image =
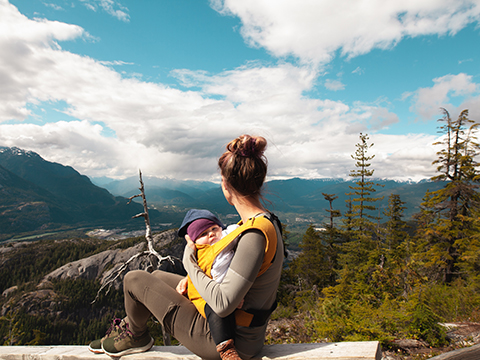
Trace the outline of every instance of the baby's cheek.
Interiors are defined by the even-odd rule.
[[[207,238],[208,237],[205,236],[197,238],[198,239],[194,242],[197,244],[202,245],[207,244]]]

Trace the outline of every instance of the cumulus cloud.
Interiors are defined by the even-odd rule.
[[[447,75],[433,79],[434,84],[432,87],[419,89],[414,93],[408,95],[413,96],[414,105],[413,103],[411,110],[417,112],[421,118],[428,120],[434,116],[438,115],[440,107],[452,109],[457,108],[450,103],[451,99],[461,96],[467,96],[468,100],[465,101],[465,106],[470,106],[466,104],[478,103],[478,98],[480,90],[480,85],[472,82],[472,76],[462,73],[456,75]],[[478,108],[478,106],[472,106],[472,108]]]
[[[145,175],[169,176],[181,179],[218,179],[216,160],[223,150],[223,146],[235,136],[245,133],[264,135],[269,142],[268,157],[271,177],[299,176],[304,177],[346,177],[352,167],[351,155],[355,150],[359,131],[370,132],[377,156],[378,176],[403,177],[423,177],[431,175],[429,152],[434,138],[419,135],[383,135],[379,132],[399,120],[397,116],[381,106],[356,103],[350,106],[340,101],[313,98],[305,94],[311,91],[318,76],[317,68],[306,64],[281,63],[268,66],[255,62],[216,74],[185,69],[171,72],[187,90],[181,90],[161,84],[123,77],[111,67],[94,59],[62,50],[57,42],[86,36],[85,30],[77,26],[46,20],[31,20],[20,14],[16,8],[5,0],[0,0],[0,49],[0,144],[36,151],[48,160],[72,166],[82,173],[92,176],[122,177],[136,174],[140,167]],[[32,107],[48,106],[65,113],[65,118],[54,122],[46,118],[32,118]],[[450,84],[458,84],[454,91],[463,92],[461,82],[452,80]],[[423,158],[404,149],[418,149]],[[467,79],[463,84],[473,83]]]
[[[392,1],[374,0],[368,1],[346,0],[331,1],[245,0],[210,0],[211,6],[220,13],[239,17],[242,23],[241,34],[251,46],[263,47],[278,57],[294,56],[302,61],[320,64],[329,62],[339,48],[343,56],[352,57],[367,53],[375,48],[386,49],[395,45],[403,38],[435,34],[441,35],[454,34],[469,23],[479,21],[480,5],[477,0],[405,1]]]

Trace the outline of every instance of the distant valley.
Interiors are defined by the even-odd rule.
[[[16,148],[0,147],[0,241],[33,234],[72,229],[116,228],[138,230],[145,226],[140,219],[132,219],[133,215],[143,211],[141,204],[133,202],[127,206],[127,198],[138,193],[138,177],[112,181],[106,178],[91,180],[70,167],[44,160],[36,153]],[[313,223],[319,226],[326,221],[328,203],[321,193],[334,194],[339,197],[333,203],[334,208],[344,212],[353,181],[346,181],[339,179],[320,179],[314,180],[295,178],[268,181],[265,187],[265,196],[268,208],[275,212],[294,232]],[[216,213],[227,223],[238,221],[234,208],[227,203],[218,184],[202,181],[184,181],[154,177],[144,173],[143,178],[153,228],[178,227],[186,210],[190,208],[207,208]],[[416,183],[385,180],[373,180],[381,184],[373,196],[384,198],[376,203],[378,210],[377,216],[381,216],[388,205],[388,196],[392,193],[399,194],[406,207],[404,219],[408,219],[419,210],[419,206],[426,191],[440,188],[445,184],[426,181]]]
[[[319,225],[326,220],[328,214],[325,210],[329,207],[329,203],[324,197],[323,193],[334,194],[339,197],[333,203],[334,208],[344,213],[346,206],[346,201],[353,196],[347,194],[354,191],[349,186],[355,186],[354,181],[346,181],[342,179],[307,179],[294,178],[286,180],[273,180],[266,183],[264,191],[267,207],[276,213],[284,215],[282,220],[287,220],[294,222],[296,218],[310,221]],[[149,204],[159,209],[172,208],[183,210],[190,208],[207,208],[223,216],[234,213],[234,209],[225,201],[219,185],[211,182],[181,181],[144,176],[144,181]],[[404,218],[408,221],[414,213],[419,212],[419,207],[427,190],[433,191],[445,185],[428,181],[416,182],[402,182],[378,179],[374,181],[381,185],[377,187],[373,197],[384,197],[375,204],[379,210],[376,215],[383,217],[383,212],[388,206],[388,196],[393,193],[400,195],[401,200],[405,202]],[[132,177],[126,179],[103,183],[103,187],[115,195],[129,197],[135,193],[135,188],[138,178]]]

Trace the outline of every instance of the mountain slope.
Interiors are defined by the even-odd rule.
[[[115,203],[114,197],[105,189],[96,186],[92,184],[88,177],[80,174],[70,166],[66,166],[56,163],[46,161],[37,154],[30,151],[25,151],[15,147],[11,148],[0,147],[0,164],[4,167],[18,176],[50,192],[59,198],[64,198],[79,204],[87,204],[98,203],[111,205]]]
[[[329,204],[325,199],[323,193],[339,196],[333,203],[334,208],[344,212],[346,208],[345,202],[350,198],[353,191],[349,186],[356,186],[353,180],[333,179],[307,179],[293,178],[285,180],[273,180],[266,183],[264,193],[269,208],[279,214],[288,213],[297,216],[316,214],[313,218],[316,222],[322,222]],[[145,183],[148,202],[157,206],[172,205],[180,209],[197,208],[207,208],[221,215],[230,214],[236,212],[225,200],[219,185],[210,182],[208,186],[202,183],[203,188],[194,182],[187,182],[150,178]],[[437,190],[446,184],[439,182],[423,181],[418,183],[376,179],[371,181],[383,185],[375,187],[376,191],[371,196],[384,199],[375,204],[379,210],[374,215],[383,216],[383,209],[387,209],[390,193],[398,194],[406,204],[404,218],[409,219],[415,213],[419,211],[419,207],[427,190]],[[131,196],[136,190],[124,191],[129,188],[133,189],[132,179],[114,181],[105,185],[113,194],[123,189],[122,195]]]
[[[38,230],[54,229],[64,226],[83,226],[122,227],[129,226],[142,227],[142,222],[138,220],[130,220],[132,216],[143,211],[141,204],[133,201],[128,207],[126,197],[138,194],[138,178],[134,177],[108,182],[106,178],[102,179],[107,189],[96,186],[87,177],[80,174],[71,167],[46,161],[36,153],[15,148],[0,147],[0,234],[10,234]],[[286,180],[274,180],[266,183],[264,194],[269,208],[291,225],[296,223],[299,217],[304,224],[311,223],[322,224],[327,216],[328,201],[324,199],[323,193],[333,194],[339,197],[332,203],[334,208],[344,213],[346,209],[345,202],[351,197],[353,182],[340,179],[307,179],[294,178]],[[178,227],[186,210],[192,208],[206,208],[218,214],[225,222],[229,223],[237,219],[227,215],[236,213],[234,208],[226,202],[219,184],[211,182],[177,180],[144,176],[145,189],[148,204],[164,211],[150,210],[151,225],[171,223],[171,227]],[[378,210],[372,215],[383,216],[383,211],[388,205],[388,198],[391,193],[399,194],[406,207],[404,217],[407,221],[418,209],[427,190],[436,190],[446,184],[426,181],[417,183],[398,182],[389,180],[372,180],[381,184],[371,196],[384,198],[375,204]]]
[[[39,187],[32,183],[17,176],[0,165],[0,225],[1,233],[9,233],[33,231],[38,228],[46,228],[45,224],[56,223],[65,223],[72,222],[71,211],[62,211],[62,206],[55,196],[46,190]]]
[[[0,147],[0,191],[2,195],[0,199],[0,235],[21,233],[38,230],[56,229],[66,226],[124,226],[130,224],[142,226],[137,220],[131,220],[132,216],[144,210],[141,204],[133,203],[127,206],[127,198],[114,196],[105,189],[93,185],[89,179],[70,167],[46,161],[36,153],[15,148]],[[150,216],[154,219],[159,217],[158,211],[152,210]]]

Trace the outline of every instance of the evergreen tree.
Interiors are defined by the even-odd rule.
[[[468,110],[462,111],[456,120],[452,120],[447,110],[443,109],[443,117],[439,120],[444,124],[439,128],[443,135],[442,140],[433,144],[442,146],[441,150],[437,152],[438,158],[432,163],[437,165],[438,175],[432,177],[432,181],[445,181],[445,187],[436,191],[427,193],[417,218],[420,223],[418,228],[417,237],[420,252],[419,257],[423,260],[429,275],[433,280],[438,279],[448,283],[459,275],[459,269],[465,266],[461,262],[472,260],[471,245],[478,233],[478,214],[480,203],[480,197],[478,192],[479,182],[478,164],[475,160],[479,147],[475,135],[478,124],[468,118]]]
[[[316,286],[317,289],[323,289],[324,287],[334,285],[336,278],[338,246],[341,241],[341,233],[335,228],[334,219],[341,216],[340,211],[333,209],[333,201],[339,197],[332,194],[322,193],[324,197],[329,203],[329,209],[325,210],[329,213],[329,223],[325,224],[321,230],[316,230],[314,226],[310,225],[306,232],[300,245],[302,252],[290,263],[287,277],[297,279],[301,286],[302,290],[308,290]]]
[[[289,268],[290,277],[296,278],[301,286],[301,290],[309,290],[316,286],[318,288],[322,288],[328,285],[331,278],[325,246],[322,242],[321,232],[316,230],[313,225],[310,225],[304,234],[301,245],[302,251],[298,257],[291,262]]]
[[[337,277],[336,273],[338,270],[338,257],[339,247],[344,241],[344,236],[342,232],[335,227],[335,219],[341,217],[341,212],[333,208],[333,201],[339,197],[334,194],[321,193],[329,203],[329,209],[326,209],[329,215],[329,223],[325,225],[325,230],[320,235],[325,246],[326,260],[326,264],[328,267],[329,280],[327,285],[334,285]]]
[[[353,157],[356,169],[351,171],[350,175],[356,179],[355,185],[350,187],[353,191],[346,194],[354,197],[347,204],[348,210],[345,214],[344,227],[345,242],[341,247],[341,253],[339,254],[340,276],[339,284],[336,288],[343,298],[348,293],[367,294],[375,297],[378,292],[378,285],[374,275],[384,260],[383,250],[376,231],[376,224],[373,220],[379,219],[371,213],[377,210],[375,202],[382,199],[371,196],[376,191],[375,186],[382,186],[368,179],[373,176],[374,170],[370,168],[374,155],[369,156],[368,151],[374,144],[368,144],[369,136],[360,132],[360,142],[356,145],[357,149]]]
[[[392,250],[396,249],[402,242],[404,242],[408,235],[406,232],[407,224],[403,219],[403,213],[406,208],[405,206],[405,202],[401,201],[400,196],[396,194],[391,194],[389,197],[388,209],[384,210],[384,214],[387,218],[387,221],[385,225],[385,245],[387,249]]]
[[[367,179],[373,176],[374,170],[370,168],[371,164],[370,162],[376,155],[367,156],[368,151],[374,144],[368,144],[369,139],[368,134],[364,134],[360,133],[360,142],[356,144],[357,148],[354,155],[350,155],[355,161],[356,170],[351,170],[349,176],[353,177],[356,181],[354,186],[348,186],[354,191],[346,195],[353,195],[352,213],[349,215],[352,219],[354,225],[360,232],[366,230],[372,229],[373,225],[372,220],[376,220],[379,218],[371,213],[377,209],[374,203],[384,198],[371,197],[376,190],[375,186],[383,186]]]
[[[390,194],[389,199],[388,208],[383,212],[387,219],[383,231],[383,239],[385,259],[381,267],[385,276],[383,282],[384,292],[397,296],[402,294],[405,298],[412,288],[410,264],[412,249],[411,240],[407,231],[408,225],[403,219],[403,213],[406,208],[405,202],[401,201],[400,196],[396,194]]]
[[[334,210],[333,207],[333,201],[337,199],[339,197],[334,194],[330,194],[324,193],[322,191],[322,194],[327,201],[329,202],[329,209],[325,210],[329,213],[330,224],[330,228],[334,228],[334,219],[340,217],[342,213],[338,210]]]

